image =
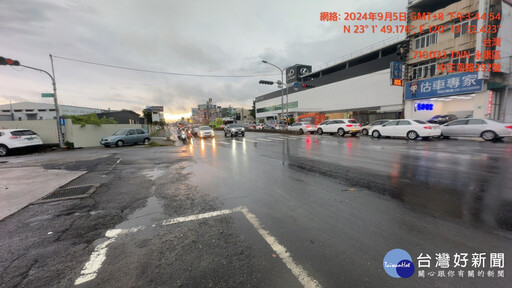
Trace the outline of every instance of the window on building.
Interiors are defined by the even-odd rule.
[[[412,79],[418,79],[435,76],[436,68],[436,63],[435,59],[430,61],[424,62],[416,64],[413,65],[412,72]]]
[[[11,110],[2,110],[2,112],[11,112]]]
[[[453,57],[451,62],[455,64],[464,64],[475,63],[475,49],[472,49],[468,50],[462,51],[459,53],[454,53]]]
[[[437,43],[438,37],[438,33],[431,33],[429,34],[425,34],[420,36],[415,39],[415,49],[420,49]]]
[[[24,110],[20,109],[15,109],[14,112],[21,112]]]
[[[477,23],[477,19],[472,19],[464,21],[455,24],[453,27],[454,38],[457,38],[463,35],[468,34],[472,31],[475,31]]]

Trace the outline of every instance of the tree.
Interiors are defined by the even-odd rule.
[[[149,124],[153,123],[152,118],[152,112],[151,110],[143,109],[142,113],[145,119],[146,119],[146,123]]]
[[[113,118],[107,118],[104,116],[100,120],[97,115],[98,114],[90,113],[92,114],[82,115],[63,115],[64,118],[72,120],[73,124],[80,125],[83,127],[86,125],[90,124],[95,125],[99,127],[103,124],[117,124],[117,120],[116,122]]]
[[[253,102],[252,109],[249,109],[250,115],[254,118],[256,118],[256,111],[255,102],[253,99]]]

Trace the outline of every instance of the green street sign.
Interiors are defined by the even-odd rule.
[[[42,98],[53,98],[54,96],[54,94],[52,93],[41,93]]]

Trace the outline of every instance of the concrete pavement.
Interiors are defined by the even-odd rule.
[[[87,172],[85,171],[47,170],[40,167],[32,167],[14,168],[0,168],[0,220],[14,213],[33,202]]]

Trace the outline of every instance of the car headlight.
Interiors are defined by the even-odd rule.
[[[113,140],[110,138],[104,138],[104,142],[105,141],[109,142]]]
[[[241,131],[244,131],[244,128],[241,128]]]

